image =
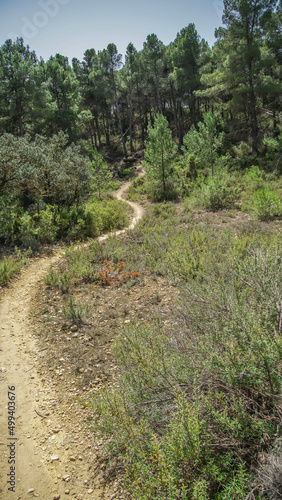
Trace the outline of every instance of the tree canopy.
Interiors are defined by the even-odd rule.
[[[259,156],[265,153],[265,136],[275,139],[279,135],[280,127],[282,84],[281,28],[282,14],[281,3],[276,0],[225,0],[221,27],[216,30],[216,42],[212,48],[199,34],[194,24],[190,23],[178,32],[171,44],[165,45],[155,33],[148,34],[141,50],[137,51],[132,42],[128,43],[124,63],[115,43],[109,43],[105,49],[98,51],[93,48],[86,48],[82,61],[74,58],[71,64],[66,56],[57,53],[46,61],[39,59],[21,37],[15,41],[7,40],[0,48],[0,134],[10,133],[20,138],[29,133],[33,138],[37,134],[51,136],[61,131],[68,136],[69,142],[90,143],[87,147],[89,154],[93,148],[99,149],[105,146],[114,152],[118,147],[125,158],[136,149],[143,149],[148,131],[148,124],[155,113],[165,115],[180,152],[186,135],[193,125],[197,130],[206,113],[210,113],[218,120],[222,120],[221,129],[225,134],[225,148],[230,150],[242,141],[250,146],[250,154]]]

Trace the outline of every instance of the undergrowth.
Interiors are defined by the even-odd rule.
[[[282,281],[281,232],[264,223],[241,221],[230,228],[191,219],[174,202],[152,205],[133,231],[121,239],[111,237],[102,244],[92,240],[87,248],[67,250],[64,267],[56,271],[51,268],[47,278],[49,286],[59,286],[76,316],[79,304],[71,303],[71,288],[77,284],[94,282],[102,286],[122,286],[124,279],[134,279],[137,284],[145,269],[164,276],[180,290],[179,304],[172,304],[173,329],[167,327],[158,317],[150,327],[137,323],[122,329],[114,347],[119,374],[118,385],[106,387],[89,402],[93,411],[92,430],[98,435],[109,439],[105,451],[122,466],[124,485],[134,499],[247,500],[274,498],[270,493],[271,481],[277,490],[281,454],[271,451],[280,437],[282,361]],[[265,469],[260,470],[261,456],[267,456]]]
[[[157,207],[143,219],[125,244],[113,241],[106,243],[103,253],[121,256],[126,248],[128,258],[135,260],[138,253],[140,267],[145,266],[172,279],[179,287],[182,297],[178,305],[173,330],[167,330],[162,322],[158,321],[150,328],[137,324],[123,330],[114,347],[120,374],[118,386],[106,389],[90,403],[93,409],[93,427],[109,438],[108,449],[112,456],[124,458],[124,481],[127,489],[135,499],[163,499],[216,500],[245,499],[253,491],[251,498],[266,498],[262,484],[258,489],[253,487],[260,455],[269,452],[279,435],[281,410],[280,401],[282,371],[281,314],[282,294],[281,285],[282,271],[281,234],[256,224],[243,225],[234,231],[224,230],[219,231],[207,225],[184,227],[174,205],[165,204]]]
[[[104,232],[110,231],[114,229],[121,229],[127,225],[127,207],[126,203],[116,199],[106,198],[101,200],[96,198],[90,202],[79,205],[73,205],[72,207],[55,205],[44,207],[38,210],[36,206],[31,206],[29,211],[24,211],[22,207],[16,203],[12,206],[6,205],[3,200],[0,207],[0,239],[7,244],[15,244],[20,245],[26,248],[38,249],[42,244],[48,244],[53,243],[57,240],[72,241],[95,237]]]
[[[28,264],[28,257],[30,253],[27,251],[23,253],[20,250],[16,249],[13,255],[11,255],[0,260],[0,285],[2,286],[8,283],[8,282],[13,276],[19,272],[22,267]]]

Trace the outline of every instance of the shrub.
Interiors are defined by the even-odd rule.
[[[0,200],[0,236],[2,240],[6,243],[19,243],[18,239],[19,233],[20,218],[24,213],[23,209],[20,207],[19,202],[12,202],[6,198],[2,197]]]
[[[54,220],[55,208],[50,206],[33,215],[27,212],[24,212],[16,203],[14,208],[6,208],[1,212],[0,217],[2,216],[3,224],[2,231],[2,237],[4,237],[6,243],[14,243],[22,245],[26,248],[37,249],[41,243],[51,243],[55,240],[58,230]]]
[[[24,212],[16,203],[14,207],[4,206],[0,212],[0,219],[3,223],[1,229],[0,236],[8,243],[20,244],[27,248],[37,249],[43,243],[52,243],[57,239],[62,238],[68,240],[84,239],[87,237],[96,237],[103,231],[122,228],[127,224],[126,204],[118,200],[105,200],[101,201],[97,201],[87,205],[73,206],[69,208],[54,206],[48,206],[44,209],[33,215],[28,212]]]
[[[190,193],[193,188],[193,184],[199,175],[201,170],[199,161],[197,157],[193,154],[187,154],[184,159],[180,159],[175,162],[175,169],[178,187],[179,192],[182,196],[186,196]]]
[[[166,206],[162,205],[157,224],[151,215],[139,224],[138,237],[145,240],[140,252],[152,256],[158,253],[158,261],[164,260],[163,270],[169,275],[176,261],[173,272],[181,286],[182,299],[172,320],[173,327],[166,328],[160,320],[148,327],[138,324],[122,331],[114,346],[120,375],[117,386],[106,388],[90,402],[94,409],[95,427],[109,438],[109,450],[124,467],[124,483],[134,498],[201,499],[227,500],[234,498],[245,500],[251,488],[253,470],[260,453],[271,447],[280,426],[280,406],[282,358],[281,329],[281,238],[278,233],[271,238],[263,233],[232,234],[224,232],[218,237],[195,227],[192,238],[190,226],[183,236],[183,247],[179,245],[180,231],[176,231],[173,215],[165,220]],[[182,270],[189,267],[189,259],[183,255],[183,263],[174,259],[164,261],[175,244],[180,250],[180,255],[184,254],[184,241],[191,246],[190,253],[201,265],[194,273],[186,272],[184,281],[182,277]],[[272,483],[277,486],[279,479],[277,464]],[[269,492],[269,486],[265,483],[265,491]]]
[[[20,271],[21,268],[28,263],[28,252],[22,255],[21,251],[16,249],[16,251],[14,255],[8,257],[4,257],[4,258],[0,260],[0,286],[6,285],[11,278]]]
[[[39,248],[40,244],[40,230],[36,227],[31,215],[24,213],[19,220],[19,238],[20,243],[24,245],[24,247],[33,249],[34,250]]]
[[[146,194],[146,188],[145,181],[143,177],[139,177],[135,179],[134,179],[131,184],[126,194],[127,199],[131,201],[140,201],[142,196]]]
[[[225,208],[231,208],[235,206],[240,197],[241,189],[236,183],[234,177],[228,174],[227,170],[217,168],[214,175],[210,175],[206,178],[202,177],[197,178],[197,183],[191,195],[191,201],[192,205],[214,211]]]
[[[255,217],[261,220],[269,220],[278,217],[282,216],[282,204],[280,198],[272,189],[262,188],[257,191],[253,197],[251,210]]]
[[[125,265],[122,261],[115,265],[111,262],[104,260],[103,264],[97,272],[96,277],[97,281],[104,285],[112,285],[115,283],[124,283],[128,281],[134,281],[139,277],[139,272],[132,271],[124,271]]]
[[[176,184],[175,179],[171,178],[166,180],[165,187],[165,191],[162,182],[153,181],[151,182],[146,182],[146,191],[148,198],[155,202],[160,202],[164,200],[170,201],[176,199],[178,195],[178,189]]]
[[[26,191],[30,200],[38,203],[42,199],[47,203],[56,204],[66,203],[71,204],[89,193],[91,181],[91,172],[89,162],[83,157],[78,146],[72,144],[67,147],[68,137],[61,132],[51,138],[36,135],[32,142],[29,136],[18,138],[14,137],[10,134],[4,134],[0,139],[0,178],[3,186],[1,194],[20,196]]]
[[[257,161],[257,159],[256,155],[252,155],[252,150],[251,146],[247,143],[243,141],[240,141],[240,142],[233,146],[232,148],[233,152],[235,155],[235,157],[233,161],[235,166],[239,169],[245,169],[251,167],[253,163]]]
[[[58,276],[52,265],[51,265],[45,278],[44,282],[46,286],[53,286],[57,284],[58,282]]]
[[[251,190],[255,190],[261,188],[263,185],[263,173],[261,169],[256,165],[251,167],[246,171],[244,178],[248,189],[249,187]]]
[[[270,500],[277,500],[282,498],[282,464],[281,443],[279,438],[278,441],[275,445],[273,449],[268,455],[264,457],[264,463],[260,467],[258,471],[256,479],[254,483],[255,488],[263,494]]]
[[[89,306],[84,306],[79,302],[75,302],[75,301],[71,295],[67,300],[66,304],[63,307],[63,312],[66,318],[71,319],[71,320],[80,322],[81,321],[83,317],[87,315],[89,311]]]
[[[121,229],[126,226],[127,222],[126,207],[127,207],[126,203],[118,200],[109,200],[108,202],[102,205],[102,209],[101,211],[103,223],[103,230],[106,231],[116,229]]]
[[[40,242],[45,243],[51,243],[55,241],[58,232],[58,228],[56,224],[56,219],[57,207],[49,205],[43,210],[33,216],[33,220],[36,224],[38,229],[37,235]]]
[[[122,170],[119,173],[119,174],[121,177],[132,176],[134,173],[134,168],[126,168]]]
[[[268,170],[275,171],[279,174],[281,174],[282,170],[281,152],[282,140],[282,130],[276,138],[268,137],[266,134],[263,139],[263,143],[265,150],[264,152],[265,156],[266,166]]]
[[[127,225],[126,203],[115,199],[111,199],[109,200],[104,200],[98,203],[96,202],[87,205],[86,211],[85,226],[86,235],[90,237],[95,237],[103,231],[110,231],[114,229],[121,229]]]

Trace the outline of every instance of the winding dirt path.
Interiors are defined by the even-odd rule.
[[[140,205],[137,203],[127,200],[126,200],[129,205],[133,208],[134,214],[133,218],[132,219],[128,228],[122,230],[116,231],[112,233],[117,235],[122,234],[129,230],[133,229],[139,219],[141,219],[144,213],[144,208]],[[132,182],[129,181],[124,184],[115,192],[114,191],[114,195],[117,199],[122,200],[123,198],[124,193],[126,192]],[[142,166],[137,172],[139,177],[143,177],[145,174],[144,168],[143,170]],[[98,238],[99,241],[103,241],[105,239],[109,237],[109,233]]]
[[[60,407],[60,392],[59,377],[57,385],[40,373],[40,360],[44,355],[44,349],[40,351],[35,332],[39,325],[32,317],[32,311],[36,305],[40,288],[49,267],[57,263],[62,258],[62,251],[57,251],[53,256],[34,259],[0,294],[0,439],[1,458],[0,463],[0,500],[24,500],[34,497],[44,500],[69,498],[82,499],[99,499],[104,497],[98,483],[90,488],[87,482],[87,474],[89,462],[93,458],[91,448],[91,434],[79,426],[81,408],[74,398],[72,404],[77,412],[77,421],[71,421]],[[120,234],[132,228],[143,215],[143,208],[136,203],[128,202],[134,211],[134,216],[128,229],[116,232]],[[81,440],[85,450],[83,456],[74,456],[76,440]],[[123,195],[131,182],[127,182],[114,195],[121,200]],[[71,475],[73,479],[72,488],[67,487]],[[110,235],[104,235],[99,238],[100,242]]]

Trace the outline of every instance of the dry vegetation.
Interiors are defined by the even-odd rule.
[[[95,242],[81,251],[73,250],[67,251],[64,263],[57,269],[51,269],[46,279],[45,332],[53,359],[47,362],[67,385],[74,377],[83,401],[89,408],[88,417],[96,439],[104,439],[105,475],[108,482],[122,476],[123,486],[133,498],[214,499],[276,498],[274,492],[279,491],[280,457],[279,446],[281,411],[280,399],[281,367],[281,221],[259,222],[235,208],[214,212],[187,208],[187,204],[166,203],[148,206],[146,215],[134,230],[124,236],[110,239],[102,244]]]

